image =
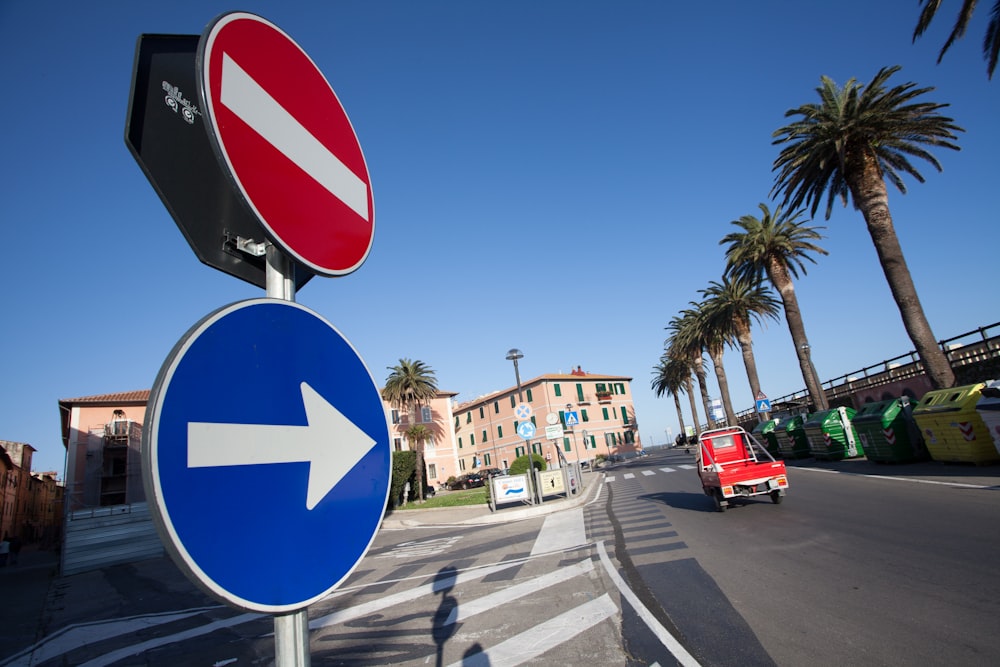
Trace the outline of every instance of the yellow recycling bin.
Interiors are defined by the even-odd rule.
[[[987,427],[976,408],[984,382],[958,387],[928,391],[913,412],[913,416],[923,435],[929,454],[933,460],[944,462],[970,462],[980,465],[1000,461],[1000,453],[995,447]]]

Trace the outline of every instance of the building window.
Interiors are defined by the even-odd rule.
[[[523,456],[525,452],[525,448],[522,446],[518,446],[516,447],[515,448],[515,457],[519,458],[519,457]]]
[[[532,390],[530,388],[526,390],[527,398],[528,403],[533,402],[532,394]]]
[[[459,462],[459,470],[461,471],[465,471],[466,467],[464,459],[459,459],[458,464]]]
[[[472,419],[471,412],[467,412],[467,416],[466,423],[471,423]]]
[[[475,437],[473,432],[471,435],[470,433],[470,446],[474,447],[475,445]]]
[[[569,438],[564,438],[563,441],[564,451],[566,452],[570,452],[571,450],[571,446]]]
[[[487,430],[483,429],[482,432],[482,444],[486,444],[488,440]]]
[[[606,408],[602,408],[603,420],[607,421],[609,418],[608,409],[605,407]]]
[[[399,411],[395,409],[391,409],[391,418],[392,424],[399,424],[400,420]]]
[[[454,425],[456,429],[459,428],[460,425],[459,416],[456,415],[455,418],[455,423]]]
[[[484,407],[480,405],[479,410],[480,419],[483,419],[484,417]]]
[[[516,407],[516,399],[514,395],[513,394],[510,396],[510,400],[511,406],[512,408]]]
[[[583,422],[588,422],[589,420],[588,414],[586,409],[581,409],[581,418]]]
[[[614,386],[616,395],[617,394],[623,395],[626,393],[625,389],[625,385],[622,383],[616,383]]]
[[[584,396],[583,387],[581,383],[577,383],[576,386],[578,402],[584,402]]]
[[[422,406],[420,410],[422,423],[429,423],[433,421],[432,410],[430,406]]]
[[[489,453],[485,453],[484,456],[484,462],[487,467],[491,465],[491,457]]]
[[[432,463],[428,465],[428,479],[437,479],[437,471],[436,464]]]
[[[561,385],[559,384],[554,384],[554,393],[555,397],[561,397]]]
[[[394,444],[394,450],[398,452],[403,451],[402,448],[402,439],[398,437],[396,437],[393,442]]]
[[[494,401],[494,410],[495,414],[499,414],[499,401]]]
[[[463,448],[463,444],[462,437],[459,437],[458,440],[458,446],[459,448]]]
[[[502,429],[502,425],[498,425],[497,428],[497,435],[498,439],[502,439],[503,437]]]
[[[623,423],[627,425],[630,423],[629,417],[626,409],[623,405],[621,411]]]

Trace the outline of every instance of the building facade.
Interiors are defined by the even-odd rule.
[[[439,391],[435,397],[427,404],[407,413],[390,405],[386,405],[389,421],[393,452],[414,450],[417,444],[410,441],[407,433],[413,425],[424,425],[429,436],[424,442],[424,456],[427,485],[435,487],[440,486],[449,476],[456,475],[458,457],[453,432],[451,428],[453,400],[457,393]]]
[[[629,377],[586,373],[579,367],[571,373],[542,375],[522,383],[520,387],[511,387],[455,406],[453,420],[457,457],[457,475],[484,467],[504,469],[530,449],[545,459],[549,466],[560,466],[562,461],[592,462],[598,455],[627,454],[642,451]],[[535,437],[529,441],[519,436],[518,427],[526,419],[518,417],[515,411],[521,403],[529,407],[531,413],[527,418],[535,427]]]
[[[58,472],[31,473],[32,459],[35,448],[28,444],[4,440],[0,440],[0,535],[19,538],[25,544],[40,543],[48,547],[55,543],[61,526],[63,488],[58,481]]]

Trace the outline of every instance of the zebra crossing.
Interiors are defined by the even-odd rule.
[[[696,465],[686,464],[682,464],[672,467],[662,467],[655,470],[641,470],[638,474],[644,476],[653,476],[659,473],[671,473],[680,470],[692,470],[696,469]],[[636,479],[636,472],[625,472],[620,475],[622,480],[632,480]],[[604,481],[607,484],[616,481],[620,476],[617,474],[607,474]]]

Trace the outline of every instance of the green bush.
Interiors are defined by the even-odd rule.
[[[415,483],[416,452],[410,451],[393,452],[392,459],[392,477],[390,483],[390,491],[388,501],[388,508],[392,509],[407,501],[402,497],[407,481],[411,486],[411,492]]]
[[[509,468],[509,474],[514,475],[527,473],[528,467],[528,455],[516,458]],[[547,465],[543,457],[537,454],[531,454],[533,466],[537,471],[546,471]]]

